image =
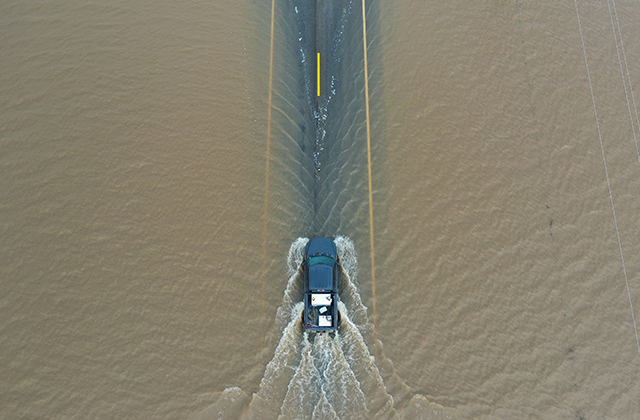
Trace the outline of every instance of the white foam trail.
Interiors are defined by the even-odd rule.
[[[368,418],[368,410],[365,403],[365,398],[355,374],[345,359],[341,341],[339,335],[319,334],[315,340],[314,353],[316,361],[320,366],[318,370],[322,373],[321,380],[321,391],[339,418],[356,420]]]
[[[302,338],[301,318],[304,308],[303,302],[298,302],[291,312],[290,321],[284,331],[272,359],[268,364],[260,384],[260,391],[254,395],[249,406],[251,418],[260,419],[271,419],[277,417],[286,391],[281,384],[289,383],[294,376],[300,361]]]
[[[282,335],[271,360],[267,365],[258,392],[253,395],[243,418],[257,420],[287,420],[291,419],[346,420],[417,418],[451,418],[441,407],[430,403],[423,396],[415,395],[404,410],[398,413],[394,407],[394,398],[385,385],[385,380],[390,380],[400,399],[406,399],[408,387],[396,376],[385,374],[384,379],[378,366],[392,365],[378,347],[380,360],[376,361],[366,340],[373,328],[355,283],[357,266],[357,260],[353,242],[345,237],[339,236],[335,240],[341,260],[340,297],[337,306],[341,317],[338,330],[333,333],[303,333],[302,318],[304,307],[302,300],[302,274],[300,267],[307,238],[299,238],[291,244],[287,261],[289,279],[276,320],[282,326]],[[230,388],[224,392],[219,401],[200,414],[199,418],[226,418],[235,415],[248,398],[237,388]]]
[[[282,304],[277,310],[276,317],[276,321],[279,329],[283,330],[291,320],[290,315],[292,310],[296,304],[302,301],[303,297],[302,273],[300,268],[303,258],[305,246],[309,242],[308,238],[297,238],[290,247],[287,259],[287,270],[289,278],[286,288],[284,292]]]
[[[335,241],[342,268],[340,287],[340,298],[345,304],[349,312],[349,316],[358,328],[363,336],[368,339],[373,329],[373,325],[369,320],[366,306],[363,303],[357,288],[357,256],[353,242],[348,237],[342,236],[337,236]]]
[[[356,277],[357,261],[353,244],[347,237],[337,237],[336,242],[342,265],[341,282],[341,296],[345,296],[345,302],[339,301],[339,310],[341,314],[341,326],[335,334],[320,333],[316,334],[302,333],[301,318],[303,309],[302,296],[302,274],[299,268],[308,239],[299,237],[290,247],[287,263],[289,278],[281,306],[278,310],[278,323],[284,325],[282,337],[272,360],[268,365],[258,393],[254,395],[250,407],[252,418],[269,419],[273,418],[286,419],[330,418],[355,420],[370,418],[376,414],[387,413],[390,418],[393,414],[393,399],[386,391],[383,380],[361,332],[370,330],[366,309],[352,280]],[[352,320],[352,311],[357,321]]]
[[[303,339],[304,343],[302,353],[302,359],[298,367],[294,376],[288,386],[288,390],[282,405],[279,420],[298,419],[302,420],[308,418],[308,413],[315,409],[315,403],[318,399],[320,394],[317,380],[319,373],[315,366],[308,335],[306,332]]]
[[[339,310],[341,314],[341,322],[339,332],[339,337],[342,344],[342,351],[347,362],[352,371],[356,374],[360,389],[366,397],[365,402],[371,413],[376,413],[378,418],[386,414],[390,417],[394,415],[394,411],[393,407],[394,403],[393,397],[389,394],[385,386],[384,381],[378,368],[375,363],[375,359],[369,350],[362,335],[357,327],[349,317],[349,311],[345,309],[343,303],[339,301]]]
[[[291,245],[288,253],[287,262],[287,273],[290,278],[297,273],[304,257],[304,251],[305,247],[309,240],[308,238],[298,237]]]
[[[337,236],[334,241],[336,245],[341,264],[344,271],[349,275],[350,281],[357,286],[357,256],[353,242],[348,237],[342,236]]]
[[[339,418],[332,406],[327,399],[326,394],[322,394],[322,396],[318,402],[312,414],[312,420],[339,420]]]

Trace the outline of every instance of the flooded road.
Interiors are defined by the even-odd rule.
[[[53,1],[43,5],[9,1],[0,5],[0,262],[0,417],[5,418],[398,418],[551,419],[636,418],[640,412],[640,349],[636,327],[640,305],[640,167],[637,93],[640,89],[640,7],[634,1],[382,2],[366,2],[375,254],[371,253],[362,16],[362,3],[275,1],[271,73],[271,4],[251,2],[182,3]],[[301,245],[311,236],[335,237],[346,265],[341,275],[343,323],[335,338],[309,339],[298,325]],[[321,52],[321,95],[317,96],[317,52]],[[375,258],[375,290],[372,281],[372,254]]]

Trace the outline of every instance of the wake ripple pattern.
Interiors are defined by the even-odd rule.
[[[276,319],[281,335],[273,357],[267,365],[258,391],[250,398],[238,388],[229,388],[224,391],[218,402],[197,416],[199,418],[258,420],[282,420],[297,419],[330,420],[400,419],[407,418],[442,419],[452,418],[441,407],[429,403],[424,397],[416,395],[399,410],[393,397],[388,390],[375,358],[369,348],[373,326],[368,320],[367,311],[358,292],[356,279],[357,259],[352,240],[339,236],[335,240],[341,260],[339,312],[341,316],[339,328],[335,333],[309,333],[302,330],[303,301],[303,275],[300,267],[307,238],[298,238],[290,247],[287,263],[289,278],[284,294],[282,303],[277,312]],[[403,384],[396,389],[407,387]]]

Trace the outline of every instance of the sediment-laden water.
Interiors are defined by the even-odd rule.
[[[46,2],[3,1],[0,5],[0,415],[4,419],[45,418],[94,419],[277,418],[421,418],[438,415],[474,419],[637,419],[640,412],[640,348],[636,336],[640,297],[640,185],[638,99],[640,80],[640,9],[637,1],[367,1],[367,20],[376,286],[372,282],[364,92],[362,2],[275,0],[273,71],[270,76],[271,2],[240,1],[192,2],[54,0]],[[304,238],[333,237],[341,244],[343,325],[334,336],[308,337],[297,324],[300,278],[297,270]],[[321,49],[321,97],[316,91],[316,50]],[[377,315],[373,328],[374,292]]]

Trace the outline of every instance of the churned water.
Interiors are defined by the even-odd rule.
[[[199,414],[194,418],[299,419],[395,419],[404,418],[451,419],[453,414],[441,406],[429,403],[424,396],[414,395],[406,408],[396,409],[395,404],[412,395],[407,386],[391,374],[387,379],[399,392],[395,399],[389,392],[372,350],[377,348],[378,358],[385,358],[372,338],[373,326],[368,320],[367,309],[363,304],[356,285],[357,261],[353,242],[344,236],[335,238],[341,260],[339,309],[341,320],[337,332],[316,334],[303,331],[302,316],[304,310],[303,297],[302,254],[308,238],[298,238],[291,246],[288,258],[288,265],[290,274],[282,304],[278,309],[277,321],[281,328],[280,340],[262,378],[259,391],[250,398],[239,388],[227,388],[216,403]]]

